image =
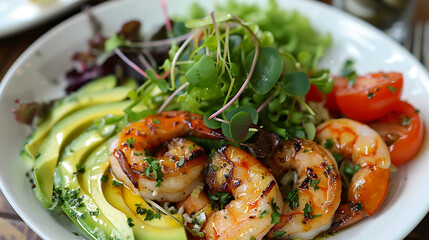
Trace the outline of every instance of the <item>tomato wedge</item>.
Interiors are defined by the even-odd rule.
[[[394,165],[399,165],[409,161],[417,154],[422,144],[424,135],[424,124],[418,112],[413,106],[406,102],[401,101],[396,103],[392,111],[387,115],[373,123],[369,126],[377,131],[384,140],[388,146],[391,154],[391,160]]]
[[[346,116],[352,119],[363,122],[369,122],[377,119],[389,113],[400,99],[403,85],[403,78],[401,73],[387,73],[380,72],[356,77],[355,84],[351,85],[350,84],[344,85],[344,78],[338,78],[335,83],[336,87],[334,92],[336,101],[341,112]]]

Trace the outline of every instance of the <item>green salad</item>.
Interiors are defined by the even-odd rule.
[[[281,140],[296,138],[315,140],[316,125],[323,121],[327,110],[307,103],[306,96],[312,85],[325,94],[331,92],[334,84],[328,69],[320,69],[317,64],[331,45],[330,33],[319,33],[301,13],[280,8],[274,0],[270,0],[262,7],[229,1],[220,5],[211,13],[204,12],[200,6],[194,5],[189,11],[189,16],[166,21],[166,25],[149,41],[140,41],[140,23],[134,21],[126,24],[120,31],[97,42],[91,38],[91,54],[78,53],[74,59],[86,66],[82,74],[76,77],[76,71],[70,74],[76,81],[70,84],[70,93],[62,99],[50,104],[26,104],[15,112],[22,121],[31,123],[33,118],[37,119],[36,128],[25,141],[20,157],[33,165],[32,175],[36,197],[45,208],[55,214],[66,214],[83,232],[85,237],[93,239],[198,239],[205,236],[202,227],[206,219],[205,215],[184,215],[177,203],[150,200],[140,195],[126,182],[114,174],[108,158],[113,156],[110,147],[124,128],[147,117],[167,111],[182,111],[200,115],[205,125],[222,139],[205,139],[189,135],[190,140],[203,147],[207,155],[213,155],[215,150],[227,143],[250,151],[257,156],[266,154],[263,144],[273,133]],[[212,209],[223,209],[233,198],[230,194],[217,192],[208,194]],[[147,176],[159,180],[159,186],[166,184],[163,180],[164,173],[158,161],[148,158],[149,167],[144,169]],[[278,221],[276,202],[269,205],[273,209],[260,215]],[[94,62],[107,54],[116,64]],[[198,184],[192,191],[193,196],[206,188],[205,184]],[[132,137],[126,140],[129,148],[138,143]],[[85,74],[96,69],[99,73],[89,79]],[[276,232],[279,238],[286,233]],[[142,153],[150,157],[153,153]],[[155,50],[163,53],[155,55]]]

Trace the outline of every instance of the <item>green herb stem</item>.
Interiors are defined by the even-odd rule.
[[[215,17],[214,15],[214,11],[212,11],[210,15],[212,19],[213,23],[213,28],[214,26],[217,42],[217,56],[216,69],[220,68],[219,67],[219,64],[221,56],[221,46],[219,32],[219,28],[217,24],[216,23]]]
[[[149,78],[145,71],[143,70],[139,67],[127,57],[123,53],[119,48],[115,48],[114,51],[122,60],[136,71],[146,78],[149,79]]]
[[[257,38],[250,28],[243,23],[243,22],[244,21],[237,17],[234,18],[248,31],[254,42],[255,46],[255,53],[251,67],[248,75],[242,86],[234,97],[225,105],[220,109],[211,115],[208,119],[212,119],[217,116],[223,112],[236,101],[241,94],[249,83],[255,69],[260,50],[259,47],[259,42]]]
[[[198,32],[194,32],[191,36],[188,37],[178,50],[175,55],[172,61],[171,65],[170,78],[171,84],[171,88],[168,89],[171,90],[171,91],[175,89],[175,65],[178,59],[181,54],[193,39],[194,39]]]
[[[271,103],[272,99],[278,95],[279,91],[278,87],[275,92],[265,100],[257,110],[258,113],[262,111],[269,103],[270,101]]]
[[[158,110],[157,113],[160,114],[165,108],[179,92],[186,88],[189,84],[189,82],[187,82],[183,84],[172,93],[161,106]]]
[[[148,69],[153,72],[156,77],[156,78],[160,78],[162,77],[158,75],[158,74],[152,67],[141,52],[140,54],[139,52],[138,57],[138,58],[142,63],[145,67],[147,69]]]

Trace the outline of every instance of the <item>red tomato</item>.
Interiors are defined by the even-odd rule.
[[[351,86],[349,85],[344,86],[344,78],[338,78],[335,84],[337,86],[334,92],[336,101],[341,112],[346,116],[352,119],[363,122],[369,122],[377,119],[389,113],[400,99],[403,83],[403,78],[401,73],[384,73],[380,72],[356,77],[355,84]]]
[[[335,93],[338,88],[341,88],[347,86],[348,81],[346,78],[338,77],[333,77],[334,81],[334,87],[331,93],[324,93],[319,90],[316,86],[312,84],[309,91],[306,96],[306,101],[322,102],[325,98],[326,100],[324,107],[328,109],[331,116],[333,117],[337,117],[341,115],[341,112],[336,101],[335,97]]]
[[[396,103],[392,111],[387,115],[373,123],[369,125],[377,131],[384,140],[388,146],[391,154],[391,160],[394,165],[399,165],[409,161],[417,154],[423,142],[424,130],[424,125],[420,116],[413,106],[405,102],[401,101]]]

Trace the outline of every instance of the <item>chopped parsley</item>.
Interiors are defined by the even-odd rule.
[[[310,204],[306,203],[304,209],[304,215],[306,219],[311,219],[311,213],[313,210]]]
[[[216,166],[211,164],[210,167],[214,172],[217,172],[219,168]]]
[[[311,187],[315,187],[314,188],[315,191],[321,188],[318,187],[319,182],[320,184],[321,179],[311,179],[310,184]]]
[[[144,149],[145,152],[145,156],[148,157],[152,156],[150,152],[147,148]]]
[[[269,211],[270,210],[266,209],[263,211],[262,212],[259,217],[260,218],[262,218],[266,216],[269,212]]]
[[[401,125],[405,127],[408,127],[410,125],[410,121],[411,121],[410,117],[406,116],[402,118]]]
[[[278,231],[274,232],[274,236],[278,239],[281,239],[282,236],[286,234],[286,231],[276,230]]]
[[[361,169],[361,166],[358,164],[345,164],[344,169],[344,173],[349,176],[351,176],[360,169]]]
[[[129,148],[134,148],[133,144],[135,141],[135,139],[131,138],[127,139],[126,138],[127,145],[128,143]]]
[[[209,193],[208,195],[210,202],[212,210],[213,209],[217,208],[222,209],[233,200],[233,196],[229,193],[226,193],[217,192],[213,193]]]
[[[161,183],[163,180],[164,175],[158,161],[158,159],[151,157],[146,157],[144,160],[146,161],[148,165],[145,170],[145,175],[149,178],[151,178],[151,174],[153,173],[154,177],[157,182],[156,187],[161,187]]]
[[[354,68],[354,61],[350,59],[348,59],[344,64],[341,70],[341,76],[349,78],[348,79],[348,84],[349,86],[353,86],[355,83],[356,78],[357,74]]]
[[[142,209],[141,204],[135,204],[135,206],[137,206],[136,210],[137,214],[143,215],[147,214],[146,215],[144,219],[146,221],[150,221],[154,219],[161,219],[161,215],[160,212],[155,212],[149,209],[143,208]]]
[[[333,147],[334,146],[334,142],[332,138],[328,138],[330,139],[327,139],[324,145],[325,148],[329,149]]]
[[[115,180],[112,182],[112,185],[117,186],[122,186],[123,183],[119,182]]]
[[[77,172],[83,174],[81,173],[85,173],[85,167],[82,165],[76,164],[76,166]]]
[[[143,154],[142,153],[134,152],[132,153],[136,156],[142,156]]]
[[[158,119],[153,119],[153,123],[158,124],[160,124],[160,120]]]
[[[362,207],[361,202],[359,202],[355,205],[355,209],[358,210],[362,210]]]
[[[280,222],[281,213],[279,212],[280,208],[278,207],[274,201],[274,199],[271,199],[271,200],[270,204],[273,211],[273,213],[271,215],[271,224],[276,224]]]
[[[253,236],[251,236],[249,240],[255,240],[257,239]]]
[[[189,151],[193,149],[195,146],[195,144],[191,145],[188,149]]]
[[[98,208],[97,207],[96,211],[89,212],[90,215],[94,216],[98,216],[99,214],[100,213]]]
[[[286,198],[286,202],[289,202],[289,207],[293,210],[297,207],[299,206],[298,198],[299,199],[298,193],[298,189],[294,189],[290,192],[289,192]]]
[[[368,99],[371,99],[376,95],[368,90]]]
[[[131,218],[127,218],[127,224],[131,227],[132,227],[135,225],[131,222],[133,222],[133,219]]]
[[[386,87],[393,93],[397,90],[392,86],[391,87],[390,85]]]
[[[100,180],[104,182],[107,182],[108,180],[108,175],[103,175]]]
[[[342,160],[342,156],[336,151],[334,151],[333,154],[334,159],[338,162],[340,162]]]
[[[314,214],[316,215],[312,215],[312,219],[315,218],[322,216],[322,214]]]

